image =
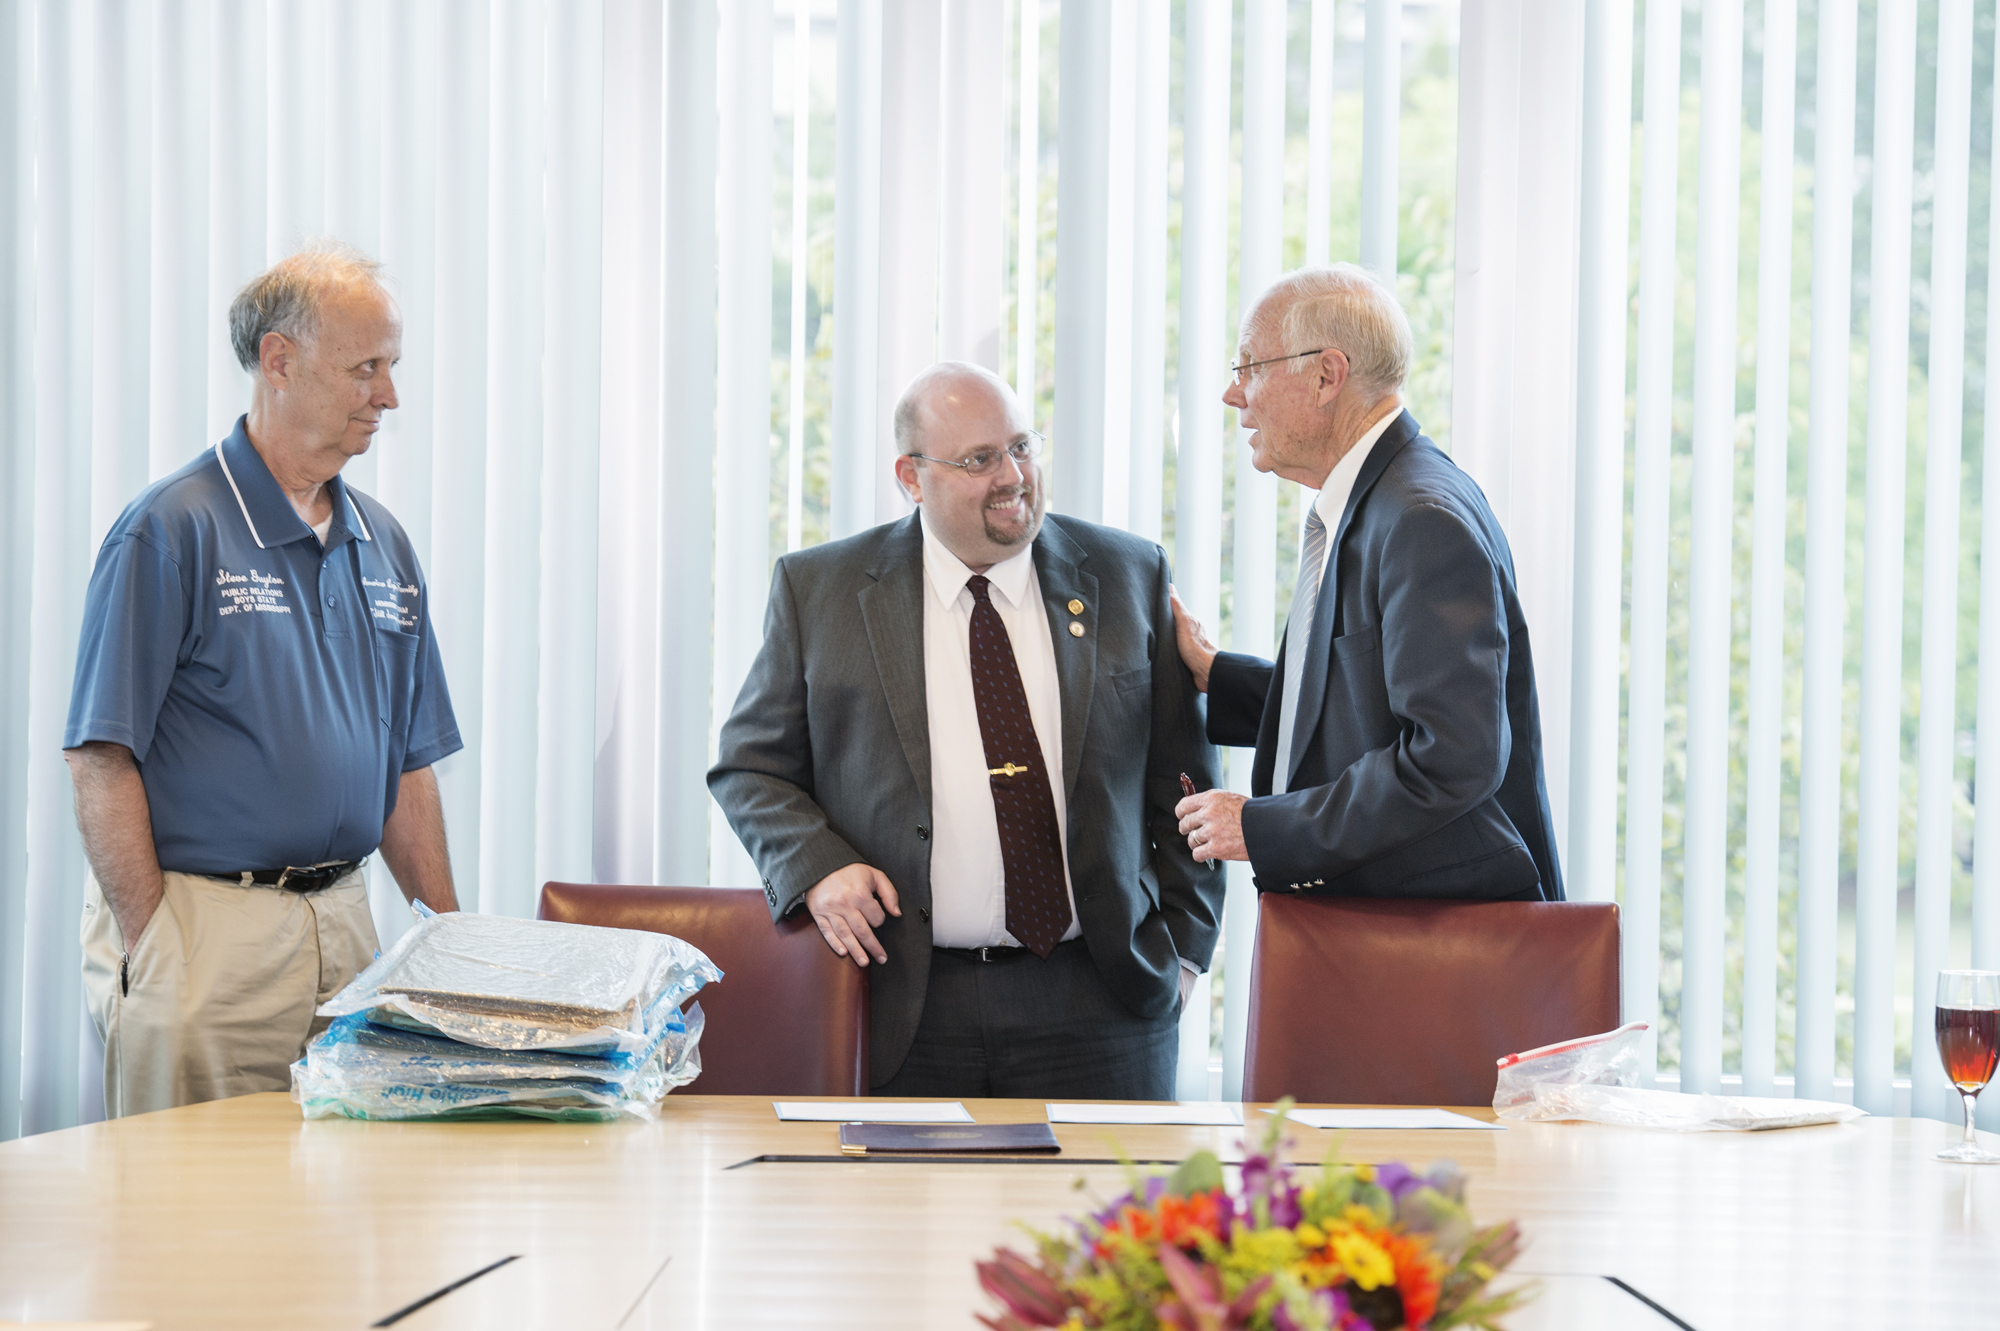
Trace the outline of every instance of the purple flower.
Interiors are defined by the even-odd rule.
[[[1299,1201],[1299,1189],[1288,1184],[1272,1190],[1269,1199],[1269,1209],[1270,1223],[1275,1227],[1287,1229],[1295,1227],[1304,1216]]]
[[[1375,1166],[1375,1183],[1389,1193],[1393,1202],[1400,1203],[1404,1196],[1417,1188],[1431,1186],[1428,1179],[1414,1173],[1401,1163],[1390,1162]]]

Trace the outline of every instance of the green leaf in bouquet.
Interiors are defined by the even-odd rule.
[[[1220,1189],[1224,1186],[1224,1177],[1220,1160],[1212,1151],[1200,1150],[1193,1153],[1177,1167],[1167,1181],[1166,1189],[1169,1194],[1182,1197]]]

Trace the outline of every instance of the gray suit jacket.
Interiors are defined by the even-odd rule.
[[[1243,831],[1259,889],[1379,897],[1560,900],[1563,892],[1544,780],[1532,660],[1507,541],[1478,486],[1427,439],[1406,411],[1380,437],[1360,470],[1334,536],[1330,562],[1308,635],[1289,628],[1283,652],[1306,651],[1287,793],[1272,797],[1282,663],[1219,653],[1210,675],[1208,725],[1216,743],[1257,747]]]
[[[920,521],[915,516],[781,558],[774,573],[763,645],[722,734],[709,787],[759,868],[774,919],[796,909],[815,882],[845,865],[863,861],[884,873],[896,888],[903,913],[877,930],[890,963],[871,968],[871,1083],[883,1084],[902,1066],[924,1005],[931,948],[930,812],[932,791],[922,629],[926,603]],[[1207,967],[1217,938],[1224,876],[1194,863],[1173,814],[1183,770],[1205,790],[1217,780],[1193,683],[1177,653],[1168,598],[1169,566],[1160,547],[1120,531],[1050,514],[1033,546],[1033,559],[1051,625],[1061,697],[1068,867],[1083,938],[1108,987],[1139,1017],[1166,1017],[1177,1007],[1180,958]]]

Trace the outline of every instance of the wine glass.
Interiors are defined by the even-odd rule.
[[[1965,1126],[1961,1144],[1937,1154],[1940,1160],[1965,1163],[2000,1164],[2000,1155],[1983,1149],[1975,1139],[1974,1110],[1976,1097],[1993,1075],[2000,1058],[2000,971],[1939,971],[1935,1018],[1936,1039],[1944,1069],[1964,1100]]]

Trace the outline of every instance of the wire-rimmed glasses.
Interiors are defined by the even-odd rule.
[[[1003,457],[1010,458],[1018,464],[1025,464],[1039,455],[1044,438],[1039,432],[1028,430],[1019,437],[1002,447],[981,449],[962,459],[954,460],[913,453],[906,456],[956,468],[973,477],[980,477],[993,473]]]

